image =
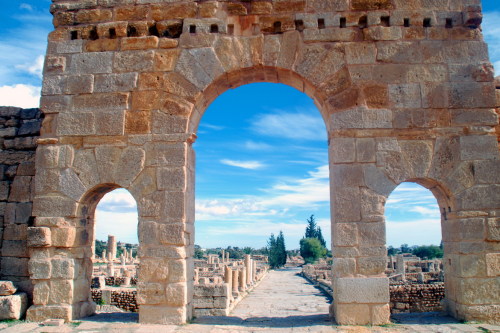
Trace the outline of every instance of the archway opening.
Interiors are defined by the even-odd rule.
[[[283,274],[292,276],[301,271],[300,240],[306,236],[307,220],[313,220],[316,234],[320,233],[325,251],[311,261],[321,279],[331,280],[330,271],[327,267],[331,248],[330,233],[330,197],[327,136],[324,120],[313,101],[305,94],[287,85],[272,83],[252,83],[224,92],[210,104],[199,123],[196,142],[193,146],[197,156],[196,183],[195,289],[193,303],[195,316],[228,314],[227,309],[233,307],[261,280],[279,252],[272,252],[273,242],[278,243],[282,233],[285,244],[287,263]],[[228,300],[215,310],[213,304],[199,298],[196,292],[197,285],[205,287],[226,282],[230,287]],[[328,317],[328,299],[317,290],[316,297],[323,297],[314,315],[323,314]],[[232,315],[243,316],[236,307]],[[280,316],[269,312],[267,316]],[[248,266],[248,259],[253,262]]]
[[[111,315],[121,314],[121,320],[137,322],[138,318],[137,289],[136,289],[138,277],[137,270],[139,262],[137,254],[138,250],[138,222],[137,203],[131,194],[126,189],[120,188],[106,193],[99,201],[95,209],[93,226],[91,226],[92,254],[92,271],[90,279],[91,298],[96,304],[96,313],[95,320],[112,320]]]
[[[390,301],[391,313],[396,320],[405,314],[427,312],[442,312],[445,293],[443,257],[444,252],[442,239],[441,220],[444,216],[433,193],[426,188],[416,183],[401,183],[390,195],[385,206],[388,253],[387,268],[386,272],[390,281]]]

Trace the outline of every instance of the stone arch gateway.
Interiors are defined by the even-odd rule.
[[[335,300],[331,311],[338,324],[383,324],[389,321],[388,280],[384,273],[386,251],[385,244],[384,201],[399,182],[416,180],[440,191],[444,225],[447,309],[455,317],[466,320],[498,321],[500,310],[500,219],[500,165],[497,139],[498,109],[493,72],[480,30],[481,10],[478,1],[322,0],[202,1],[149,0],[53,0],[54,30],[50,35],[45,63],[41,107],[45,115],[36,160],[36,191],[33,204],[34,225],[30,230],[30,276],[34,285],[33,304],[28,311],[29,320],[52,318],[75,319],[93,313],[93,304],[80,277],[92,251],[85,229],[88,211],[106,190],[119,187],[129,190],[138,202],[140,250],[139,318],[142,323],[184,323],[191,318],[193,278],[195,156],[191,146],[199,120],[209,103],[227,89],[251,82],[277,82],[290,85],[313,97],[324,119],[329,136]]]

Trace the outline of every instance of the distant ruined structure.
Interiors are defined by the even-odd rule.
[[[137,293],[140,323],[179,324],[187,322],[193,314],[194,266],[194,211],[195,155],[192,148],[198,125],[208,105],[226,90],[254,82],[273,82],[291,85],[314,99],[328,130],[331,196],[334,302],[330,312],[338,324],[384,324],[389,322],[389,278],[383,273],[387,267],[384,204],[391,191],[403,181],[417,182],[433,192],[441,208],[447,312],[460,319],[499,322],[500,305],[500,169],[497,133],[500,96],[480,29],[481,11],[479,0],[298,0],[206,1],[144,0],[53,0],[54,30],[50,35],[44,70],[41,107],[44,117],[36,153],[8,155],[26,139],[16,139],[18,125],[34,115],[15,116],[2,133],[2,181],[0,195],[3,217],[1,275],[24,286],[33,297],[26,318],[37,322],[49,318],[72,320],[94,313],[90,290],[95,207],[103,195],[116,188],[126,188],[138,202],[140,259]]]

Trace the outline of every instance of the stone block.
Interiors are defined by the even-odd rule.
[[[62,247],[66,248],[75,246],[76,242],[78,241],[76,232],[76,228],[52,228],[51,231],[52,238],[51,243],[52,241],[52,246],[57,247]]]
[[[332,237],[334,246],[356,246],[358,243],[358,232],[356,223],[335,223],[332,227]]]
[[[32,259],[29,261],[28,268],[31,279],[36,280],[46,280],[50,278],[51,276],[51,270],[52,268],[50,260],[44,259]]]
[[[63,113],[59,114],[58,119],[58,125],[56,131],[57,135],[64,136],[66,135],[71,136],[82,136],[95,134],[95,117],[93,113],[89,112],[81,112],[79,113]]]
[[[393,181],[387,177],[387,176],[381,169],[376,167],[375,164],[368,164],[364,166],[364,173],[365,183],[368,187],[374,191],[387,197],[396,188],[397,184]]]
[[[29,257],[27,245],[27,241],[25,240],[4,240],[2,244],[2,254],[3,256],[14,257],[25,257],[23,258]]]
[[[362,90],[365,101],[368,108],[380,109],[389,107],[389,94],[388,89],[386,85],[373,84],[373,85],[364,86]]]
[[[464,136],[460,137],[460,151],[462,160],[485,159],[497,159],[499,155],[497,145],[497,140],[495,136],[489,136],[485,135],[479,136],[472,135],[468,136]]]
[[[355,276],[356,272],[356,259],[352,258],[334,258],[333,261],[332,272],[334,277],[338,278],[345,277],[351,277]]]
[[[333,113],[330,120],[332,129],[357,129],[380,128],[392,128],[392,113],[390,110],[382,109],[366,109],[361,107]]]
[[[405,63],[423,63],[423,58],[422,51],[418,42],[377,42],[377,61],[381,62],[390,63],[398,63],[396,64]]]
[[[487,253],[486,256],[486,275],[490,277],[495,277],[500,276],[500,253]]]
[[[370,305],[371,315],[371,325],[384,325],[390,323],[390,317],[391,313],[389,304],[384,304],[382,305]]]
[[[0,296],[6,296],[13,295],[17,290],[17,289],[11,281],[0,281]]]
[[[75,264],[73,259],[52,259],[51,262],[52,269],[51,270],[51,278],[60,279],[73,279],[75,276]]]
[[[461,292],[457,292],[457,301],[462,304],[469,305],[497,304],[496,303],[500,296],[500,279],[496,278],[462,278],[459,282],[459,287]]]
[[[63,319],[67,322],[73,320],[72,311],[72,305],[33,305],[28,309],[27,314],[27,320],[34,322],[39,322],[43,321],[47,319]]]
[[[455,109],[450,111],[452,125],[460,125],[458,126],[467,125],[494,125],[498,124],[498,116],[494,109]]]
[[[457,202],[459,206],[463,209],[470,210],[482,210],[495,209],[500,201],[500,185],[477,185],[466,190],[457,195]]]
[[[33,295],[33,303],[36,305],[47,305],[48,303],[50,291],[49,281],[37,281],[34,286]]]
[[[74,296],[73,297],[74,291],[74,284],[73,280],[58,280],[52,279],[49,283],[50,287],[49,300],[49,304],[72,304]]]
[[[333,304],[335,319],[336,323],[340,325],[368,325],[371,321],[370,308],[368,304],[340,304],[337,302]]]
[[[385,223],[366,222],[364,223],[358,223],[359,243],[365,246],[374,246],[385,245]]]
[[[172,71],[174,68],[180,53],[176,48],[171,50],[157,50],[154,54],[154,69],[163,72]]]
[[[379,304],[388,303],[389,301],[389,280],[385,277],[365,277],[363,278],[338,278],[334,279],[334,284],[333,288],[334,292],[334,299],[339,303]]]
[[[346,60],[348,64],[374,64],[376,61],[377,50],[375,44],[371,42],[362,42],[364,43],[357,42],[352,43],[345,43]]]
[[[14,319],[18,320],[24,317],[28,306],[28,297],[26,293],[21,292],[13,295],[7,296],[0,296],[0,320]]]
[[[137,85],[138,73],[123,73],[121,74],[104,74],[95,76],[94,91],[100,93],[125,91],[123,92],[132,91]]]
[[[185,260],[169,260],[168,264],[169,276],[169,282],[175,283],[178,282],[183,282],[187,281],[187,264]]]
[[[42,217],[76,217],[76,201],[60,196],[36,196],[33,205],[33,216]]]
[[[355,139],[351,138],[334,138],[330,143],[330,152],[331,160],[335,163],[350,163],[355,161],[356,153]]]
[[[31,202],[31,187],[32,177],[28,176],[16,176],[12,184],[9,197],[9,201],[14,202]]]
[[[449,87],[449,106],[452,108],[493,108],[496,104],[495,86],[490,83],[477,83],[451,83]]]
[[[7,257],[1,257],[1,272],[2,276],[10,276],[25,277],[29,276],[28,268],[28,264],[29,258]]]
[[[165,293],[167,302],[168,305],[175,306],[180,306],[178,307],[184,306],[188,303],[187,286],[185,282],[179,283],[171,283],[167,285]]]
[[[121,38],[121,51],[136,50],[140,50],[153,49],[158,47],[159,42],[159,38],[155,36],[140,36],[142,37]]]
[[[172,307],[161,305],[142,305],[139,309],[139,323],[149,324],[172,325],[178,325],[185,324],[187,320],[186,310],[185,307]]]
[[[227,284],[215,284],[213,285],[195,285],[194,288],[194,296],[197,297],[221,297],[226,296],[226,297],[230,295],[229,285]]]
[[[114,60],[114,71],[118,73],[135,72],[144,72],[153,71],[154,67],[154,51],[126,51],[122,52],[116,53]]]
[[[489,241],[500,241],[500,218],[488,218],[486,221],[486,239]]]
[[[100,52],[98,53],[80,53],[72,55],[71,58],[69,70],[73,75],[89,74],[110,73],[112,72],[113,56],[113,52]],[[66,44],[67,42],[63,43]]]
[[[27,245],[30,247],[46,247],[51,245],[51,229],[46,227],[29,227],[27,231]]]
[[[402,39],[402,31],[401,27],[388,27],[375,26],[363,29],[363,32],[365,40],[382,41],[393,41]]]
[[[338,222],[353,222],[360,221],[361,217],[360,191],[358,187],[353,188],[338,188],[333,192],[332,201],[332,217]]]

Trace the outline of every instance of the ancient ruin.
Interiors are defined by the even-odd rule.
[[[26,317],[34,322],[56,317],[69,321],[94,313],[95,305],[90,294],[95,207],[104,194],[116,188],[127,188],[138,203],[140,249],[137,292],[140,323],[183,324],[192,317],[194,305],[194,195],[195,155],[191,146],[205,109],[221,92],[252,82],[273,82],[291,85],[314,99],[325,121],[329,140],[333,250],[332,282],[334,302],[330,313],[338,324],[386,324],[389,320],[389,278],[384,274],[387,266],[384,209],[386,198],[404,180],[418,183],[434,192],[442,212],[446,310],[458,319],[498,322],[500,259],[500,170],[498,140],[500,90],[495,90],[493,71],[481,33],[481,9],[477,0],[427,1],[377,0],[271,0],[235,1],[115,0],[53,0],[54,30],[50,35],[45,63],[41,107],[44,117],[36,154],[36,175],[34,179],[34,143],[30,138],[40,117],[35,111],[2,108],[2,209],[4,220],[1,269],[2,278],[16,282],[33,297]]]

